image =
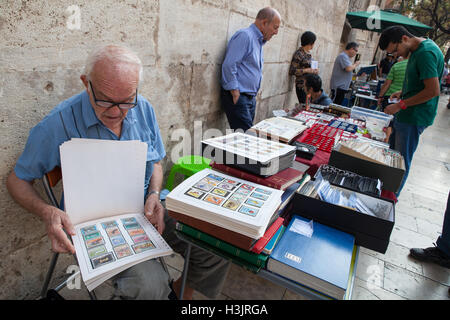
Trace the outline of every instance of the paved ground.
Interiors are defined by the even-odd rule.
[[[408,180],[396,206],[396,220],[386,255],[363,248],[360,250],[352,299],[360,300],[449,299],[448,290],[450,283],[450,270],[432,264],[420,263],[408,257],[409,249],[413,247],[431,247],[442,230],[443,216],[450,187],[450,109],[445,108],[449,96],[441,96],[438,114],[434,124],[424,132],[414,158]],[[246,300],[265,299],[305,299],[305,298],[259,277],[236,266],[232,266],[219,299],[242,299]],[[179,254],[167,259],[171,276],[176,279],[180,276],[184,260]],[[84,290],[66,290],[62,292],[69,297],[84,299],[88,298]],[[111,288],[104,285],[97,290],[98,298],[107,298]],[[207,298],[195,292],[194,299],[205,299]]]

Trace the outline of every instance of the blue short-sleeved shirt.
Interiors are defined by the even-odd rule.
[[[30,181],[41,178],[46,173],[50,171],[56,166],[60,166],[59,146],[72,138],[83,138],[113,140],[139,140],[148,144],[145,184],[145,194],[147,194],[148,185],[153,172],[153,164],[163,159],[166,155],[153,107],[146,99],[138,94],[137,106],[129,111],[123,121],[120,139],[98,119],[90,102],[88,95],[85,91],[64,101],[57,106],[31,130],[26,145],[22,154],[19,158],[14,169],[17,177],[23,180]]]

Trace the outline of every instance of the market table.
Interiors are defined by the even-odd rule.
[[[372,102],[378,103],[378,99],[375,96],[371,95],[370,96],[362,94],[355,94],[355,98],[353,106],[356,106],[360,104],[360,100],[362,99],[365,100],[369,100],[369,107]]]
[[[310,288],[301,284],[283,277],[264,268],[261,268],[258,272],[254,274],[301,295],[314,300],[332,300],[334,299],[316,290]],[[199,248],[229,261],[234,262],[233,257],[229,254],[200,241],[181,232],[175,231],[178,238],[186,242],[188,246],[186,252],[184,265],[182,275],[182,282],[179,297],[183,297],[187,276],[188,268],[192,246]],[[356,273],[356,269],[359,255],[359,246],[354,245],[347,288],[343,300],[351,300]]]

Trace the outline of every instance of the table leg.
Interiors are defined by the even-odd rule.
[[[183,272],[182,276],[182,280],[179,297],[179,300],[183,300],[185,285],[187,277],[188,268],[190,257],[191,250],[192,246],[189,242],[187,248],[185,258]]]

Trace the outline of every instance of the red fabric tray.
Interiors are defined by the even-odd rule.
[[[311,145],[315,146],[319,149],[326,152],[331,153],[335,141],[340,138],[344,130],[328,126],[326,125],[316,124],[309,129],[297,139],[297,141]]]

